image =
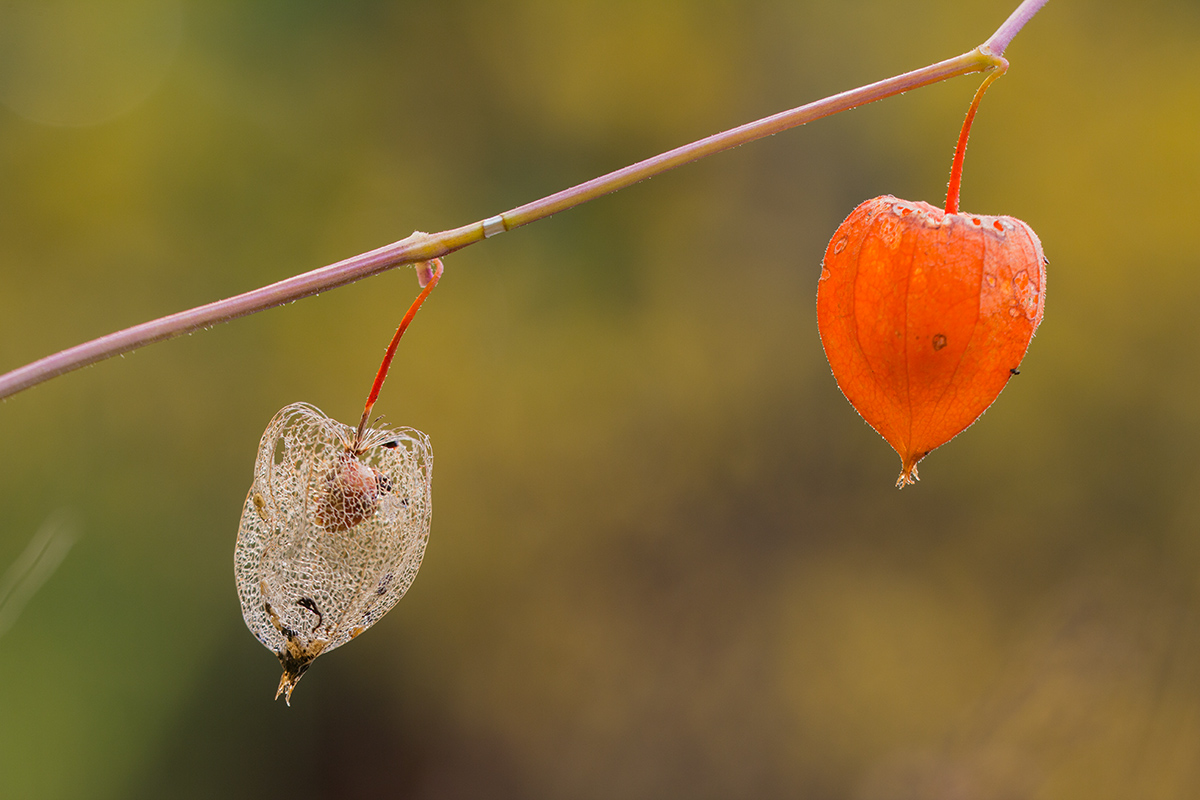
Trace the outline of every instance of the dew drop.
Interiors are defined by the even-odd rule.
[[[833,250],[834,254],[838,254],[842,252],[846,246],[848,239],[847,235],[842,235],[834,244]]]
[[[826,268],[822,267],[820,275],[820,280],[824,281],[825,280],[829,279],[831,275],[830,271]]]
[[[1021,312],[1015,307],[1010,307],[1009,312],[1010,316],[1016,318]]]
[[[1027,272],[1023,270],[1016,273],[1013,277],[1015,299],[1013,303],[1023,305],[1026,314],[1034,314],[1037,304],[1037,291]]]
[[[997,280],[995,274],[985,274],[985,282],[989,288],[995,288],[997,284]]]
[[[899,246],[901,239],[901,224],[892,218],[884,216],[880,220],[876,229],[880,240],[887,247],[891,250],[895,250]]]

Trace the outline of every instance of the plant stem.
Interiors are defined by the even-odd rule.
[[[399,342],[405,331],[421,306],[435,287],[443,272],[443,264],[440,258],[417,267],[421,276],[428,275],[428,279],[423,281],[423,289],[405,314],[387,348],[367,399],[354,441],[356,450],[362,443],[372,409],[379,395],[393,359]]]
[[[1048,0],[1024,0],[1021,4],[997,30],[981,47],[983,51],[996,56],[1002,56],[1008,45],[1015,36],[1032,17],[1045,5]]]
[[[952,165],[945,207],[945,213],[949,215],[958,213],[959,209],[960,192],[965,153],[971,127],[983,95],[990,84],[1007,70],[1007,60],[1001,59],[1004,63],[994,71],[987,75],[977,91],[969,108],[959,136]]]
[[[953,77],[994,69],[1006,62],[1000,57],[1010,40],[1047,0],[1026,0],[984,45],[954,58],[826,98],[702,139],[490,218],[436,234],[415,233],[395,243],[242,294],[127,328],[53,354],[0,376],[0,400],[65,373],[138,348],[281,305],[366,278],[398,266],[435,259],[495,235],[550,216],[683,165],[811,121]]]

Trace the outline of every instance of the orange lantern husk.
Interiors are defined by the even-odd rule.
[[[918,461],[972,424],[988,408],[1016,371],[1043,316],[1047,265],[1039,238],[1026,223],[1011,217],[949,213],[929,204],[882,196],[861,203],[838,228],[826,250],[818,286],[817,309],[821,340],[839,387],[858,412],[898,452],[903,464],[897,486],[916,482]]]

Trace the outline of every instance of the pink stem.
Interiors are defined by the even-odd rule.
[[[957,76],[993,69],[1003,62],[1001,55],[1014,36],[1047,0],[1025,0],[1006,22],[980,47],[963,55],[827,98],[702,139],[491,218],[435,234],[416,234],[381,248],[226,299],[136,325],[80,344],[0,375],[0,400],[57,376],[146,345],[272,308],[369,277],[397,266],[434,259],[503,232],[553,215],[679,166],[836,113]]]
[[[1024,0],[1020,5],[996,31],[981,47],[983,51],[996,56],[1002,56],[1010,42],[1031,18],[1046,4],[1049,0]]]

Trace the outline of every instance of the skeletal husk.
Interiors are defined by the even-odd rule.
[[[296,684],[316,658],[362,633],[390,610],[409,588],[421,563],[430,528],[432,452],[427,435],[410,428],[370,428],[362,435],[306,403],[287,405],[270,421],[260,443],[253,481],[244,506],[235,553],[235,572],[244,620],[259,641],[278,656],[284,671],[275,697],[284,694],[287,703]]]

